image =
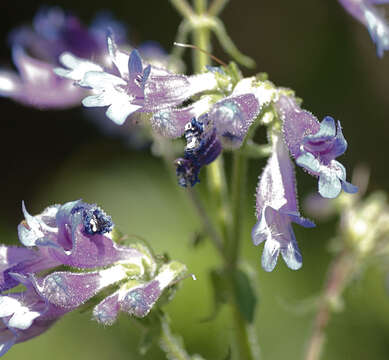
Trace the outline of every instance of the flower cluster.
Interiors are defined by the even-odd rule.
[[[97,206],[88,204],[79,200],[60,205],[50,206],[37,216],[31,216],[22,204],[25,219],[18,227],[19,238],[24,247],[0,246],[0,315],[2,322],[0,349],[0,356],[7,352],[13,344],[25,341],[44,332],[63,315],[81,306],[91,299],[98,298],[93,309],[93,317],[102,324],[109,325],[115,321],[120,310],[137,317],[145,317],[160,297],[164,289],[176,283],[186,271],[185,266],[175,261],[159,264],[147,247],[141,244],[119,245],[113,241],[113,224],[111,218]]]
[[[291,222],[307,227],[315,226],[312,222],[301,217],[298,208],[295,176],[290,156],[295,160],[296,164],[318,179],[318,192],[324,198],[336,198],[342,190],[349,193],[357,192],[357,188],[346,181],[346,169],[336,159],[346,151],[347,145],[339,122],[328,116],[320,123],[314,115],[300,108],[292,92],[287,89],[279,88],[261,76],[244,78],[234,64],[204,68],[202,73],[189,76],[173,70],[163,61],[153,61],[146,51],[144,57],[138,49],[125,50],[121,44],[123,32],[116,33],[117,25],[106,29],[106,51],[101,50],[97,56],[93,55],[97,51],[95,44],[101,44],[101,31],[93,31],[97,26],[79,35],[83,42],[79,48],[86,51],[79,51],[62,45],[63,53],[55,53],[63,67],[56,67],[53,72],[71,85],[73,91],[82,91],[84,107],[107,107],[106,116],[120,126],[136,114],[142,114],[140,123],[147,129],[152,129],[154,136],[162,136],[172,139],[184,137],[186,142],[183,156],[175,161],[178,184],[184,187],[191,187],[199,182],[201,169],[212,162],[225,150],[237,150],[245,146],[250,138],[250,130],[260,124],[267,125],[272,154],[260,178],[256,195],[256,213],[258,221],[252,230],[252,238],[255,245],[265,241],[262,263],[265,270],[270,271],[275,267],[279,252],[291,269],[301,268],[302,260],[294,235]],[[37,17],[35,29],[36,34],[45,34],[54,26],[56,13],[53,9],[50,15]],[[63,16],[62,27],[56,33],[65,44],[71,20]],[[274,120],[266,123],[265,118],[269,113]],[[98,34],[100,41],[94,39],[93,35]]]
[[[383,13],[373,5],[389,3],[389,0],[338,0],[343,7],[355,18],[360,22],[366,26],[374,43],[377,45],[377,56],[382,57],[385,51],[389,50],[389,25]]]
[[[266,239],[262,262],[265,271],[273,271],[280,251],[290,269],[301,268],[302,261],[291,225],[292,221],[309,228],[315,225],[311,221],[301,218],[297,207],[295,177],[289,154],[309,173],[319,178],[319,193],[326,198],[336,198],[342,189],[351,194],[358,189],[347,182],[345,168],[335,159],[346,151],[347,145],[340,126],[330,117],[326,117],[320,124],[312,114],[300,109],[290,91],[276,88],[271,82],[253,77],[243,78],[229,67],[209,68],[204,73],[188,76],[173,73],[144,62],[136,49],[129,54],[119,49],[112,34],[107,37],[109,55],[115,68],[107,71],[100,65],[67,53],[61,55],[60,60],[66,68],[55,69],[57,74],[75,81],[78,86],[91,89],[94,94],[82,100],[85,107],[108,106],[106,116],[118,124],[123,124],[128,117],[137,112],[149,114],[152,130],[158,134],[172,139],[184,136],[186,143],[184,156],[175,161],[179,186],[188,187],[198,183],[201,168],[215,160],[224,149],[235,150],[243,145],[251,126],[270,108],[276,113],[282,132],[274,131],[273,154],[260,179],[257,191],[257,222],[252,233],[253,243],[257,245]],[[189,105],[182,105],[190,99]]]

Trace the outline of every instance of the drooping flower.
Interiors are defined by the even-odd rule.
[[[377,45],[377,56],[382,57],[385,51],[389,49],[389,25],[383,12],[373,5],[385,4],[389,2],[388,0],[338,0],[341,5],[355,18],[360,22],[366,26],[374,43]]]
[[[18,227],[19,238],[24,247],[0,247],[0,317],[3,321],[0,339],[0,356],[8,351],[13,344],[27,340],[44,332],[58,319],[68,312],[78,308],[94,297],[103,290],[112,287],[113,294],[109,295],[96,306],[94,312],[96,319],[106,324],[114,322],[104,320],[104,311],[121,310],[134,316],[143,317],[147,315],[167,287],[175,284],[186,270],[184,265],[173,261],[160,266],[146,246],[140,244],[118,245],[112,239],[113,222],[105,212],[95,205],[90,205],[79,200],[60,205],[50,206],[37,216],[30,215],[23,205],[25,219]],[[16,293],[13,289],[23,284],[24,290]],[[59,271],[58,266],[66,266],[67,271]],[[118,293],[117,302],[113,300]]]
[[[66,51],[85,58],[104,59],[106,45],[101,40],[101,32],[107,33],[107,25],[117,29],[121,26],[111,18],[101,18],[89,29],[83,26],[75,16],[67,14],[58,7],[41,9],[35,16],[32,27],[23,26],[12,31],[9,38],[12,48],[13,61],[19,73],[6,70],[0,70],[0,96],[8,97],[25,105],[46,109],[71,107],[79,104],[80,100],[86,95],[86,91],[73,85],[72,81],[66,80],[57,76],[53,71],[58,62],[59,55]],[[123,42],[124,34],[119,38]]]
[[[71,70],[57,69],[55,73],[78,82],[80,86],[92,89],[94,94],[83,99],[83,105],[87,107],[108,107],[106,114],[111,120],[120,125],[124,123],[128,116],[137,111],[146,112],[153,112],[177,106],[194,95],[201,92],[214,89],[217,85],[215,78],[212,73],[207,73],[190,76],[171,73],[167,70],[149,65],[144,65],[139,53],[136,49],[129,54],[121,51],[117,46],[111,33],[107,38],[109,55],[116,68],[116,73],[108,73],[99,69],[93,70],[89,61],[80,59],[69,61],[63,55],[60,59],[64,66]],[[100,65],[93,64],[97,67]]]
[[[295,159],[297,164],[313,175],[319,177],[318,189],[321,196],[328,198],[333,198],[337,197],[342,189],[347,193],[355,193],[358,188],[346,181],[346,171],[342,164],[335,160],[339,156],[343,154],[347,148],[347,143],[344,137],[341,128],[339,121],[336,126],[334,119],[328,116],[324,118],[320,124],[312,114],[298,106],[293,98],[285,96],[281,96],[277,102],[276,107],[283,122],[282,128],[285,141],[291,154]]]
[[[296,185],[293,165],[289,157],[288,150],[282,140],[281,134],[275,134],[273,137],[273,152],[259,180],[256,195],[256,213],[258,220],[252,230],[252,238],[253,242],[256,246],[265,241],[265,244],[262,256],[262,266],[264,270],[269,272],[273,270],[276,265],[278,257],[280,253],[288,267],[294,270],[299,269],[302,265],[302,258],[292,227],[292,222],[296,223],[304,227],[313,227],[316,225],[309,220],[302,218],[298,209],[296,194]]]

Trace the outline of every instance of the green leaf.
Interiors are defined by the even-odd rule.
[[[218,313],[220,309],[221,305],[227,303],[229,295],[229,288],[228,279],[226,275],[224,270],[217,269],[213,269],[209,274],[211,282],[213,288],[214,302],[214,308],[211,314],[204,319],[203,318],[203,322],[210,321],[215,318]]]
[[[243,271],[238,269],[234,272],[233,277],[233,285],[235,300],[239,310],[248,323],[252,323],[254,319],[255,310],[257,302],[257,297],[255,293],[254,288],[248,275]]]

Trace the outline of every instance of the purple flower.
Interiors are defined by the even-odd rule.
[[[125,311],[131,315],[142,317],[146,316],[161,295],[164,289],[176,283],[186,270],[185,266],[177,262],[172,262],[159,266],[148,248],[143,245],[119,246],[112,239],[113,222],[105,212],[95,205],[90,205],[79,200],[60,205],[50,206],[39,215],[33,216],[28,213],[23,204],[25,219],[18,227],[19,239],[26,248],[0,246],[0,316],[3,322],[0,339],[0,356],[8,351],[13,344],[27,340],[44,332],[58,319],[66,313],[80,307],[94,297],[103,289],[112,288],[113,294],[105,298],[94,310],[96,319],[106,324],[111,323],[104,314],[112,314],[113,309]],[[26,288],[21,292],[14,292],[14,288],[21,284]],[[67,271],[57,271],[58,266],[66,266]]]
[[[15,292],[4,295],[0,295],[0,317],[2,321],[0,328],[0,356],[4,355],[15,343],[23,342],[41,334],[48,329],[63,315],[70,310],[61,308],[51,304],[39,295],[29,278],[17,274],[13,274],[16,280],[24,286],[26,290],[22,292]]]
[[[181,276],[185,273],[187,267],[175,261],[173,261],[161,266],[157,275],[152,280],[143,282],[137,281],[131,281],[124,285],[118,290],[110,296],[106,298],[95,307],[93,311],[94,318],[98,321],[106,325],[110,325],[115,321],[119,311],[123,311],[131,315],[142,318],[146,316],[160,297],[165,289],[178,281]]]
[[[111,34],[107,37],[109,55],[117,70],[112,73],[104,72],[100,66],[78,58],[69,54],[63,54],[60,59],[64,66],[71,70],[57,69],[56,73],[67,78],[77,81],[80,86],[92,89],[94,94],[83,99],[83,106],[92,107],[108,106],[106,116],[119,125],[124,123],[128,116],[137,111],[146,112],[153,112],[177,106],[194,95],[201,92],[214,89],[217,84],[213,74],[207,73],[191,76],[170,73],[166,70],[149,65],[145,66],[137,50],[133,50],[129,55],[119,50]],[[92,69],[93,65],[97,69]]]
[[[184,157],[176,160],[176,172],[179,185],[183,187],[193,186],[200,181],[198,177],[201,168],[215,160],[222,150],[221,144],[216,134],[216,130],[210,122],[207,113],[198,119],[194,118],[185,126],[185,138],[187,143],[186,145]]]
[[[311,113],[301,109],[292,97],[281,96],[276,105],[278,111],[283,122],[283,133],[285,141],[292,155],[295,159],[297,164],[313,175],[319,177],[318,189],[321,196],[328,198],[333,198],[337,197],[342,189],[346,192],[354,194],[358,188],[346,181],[346,171],[342,164],[334,159],[343,154],[347,148],[347,143],[342,133],[340,122],[335,125],[335,120],[327,115],[320,124],[317,120]]]
[[[267,82],[259,82],[254,77],[243,79],[237,83],[230,96],[224,98],[216,102],[212,97],[206,95],[202,97],[197,101],[186,107],[178,108],[172,108],[154,113],[151,122],[154,130],[164,136],[172,138],[182,137],[185,131],[185,125],[191,121],[193,117],[198,118],[201,114],[209,113],[209,119],[216,129],[218,135],[224,146],[229,147],[239,147],[241,144],[249,128],[259,113],[266,106],[272,101],[276,94],[274,86]]]
[[[52,71],[57,66],[59,55],[65,51],[87,58],[97,58],[104,59],[106,45],[101,40],[101,31],[107,32],[107,26],[119,27],[113,20],[101,19],[93,25],[90,30],[83,26],[75,16],[66,14],[59,8],[46,8],[38,12],[33,21],[33,27],[22,27],[14,30],[10,35],[9,39],[12,46],[13,61],[20,75],[12,71],[0,70],[0,96],[4,96],[26,105],[44,109],[57,108],[65,108],[77,105],[87,92],[73,85],[73,82],[59,77]]]
[[[389,26],[383,12],[382,12],[373,5],[389,3],[389,0],[338,0],[343,7],[356,19],[366,26],[374,43],[377,45],[377,56],[382,57],[385,51],[389,49]]]
[[[165,134],[180,136],[183,128],[187,144],[185,150],[184,157],[176,160],[176,170],[179,185],[184,187],[193,186],[199,182],[199,173],[202,167],[214,161],[224,148],[236,148],[241,146],[250,127],[264,107],[269,104],[275,95],[274,89],[270,84],[258,82],[253,78],[248,78],[240,81],[229,96],[217,102],[212,106],[202,116],[189,118],[192,114],[201,112],[208,104],[209,98],[204,98],[185,108],[161,112],[153,117],[152,124],[158,121],[159,129],[164,129]]]
[[[298,270],[302,265],[302,257],[298,247],[292,227],[292,221],[305,227],[314,227],[315,225],[309,220],[302,218],[299,212],[296,197],[296,186],[293,165],[289,158],[288,150],[282,141],[281,134],[273,136],[273,153],[268,162],[260,178],[256,195],[256,213],[258,220],[252,230],[252,238],[253,242],[256,246],[265,241],[265,244],[262,256],[262,266],[264,270],[269,272],[273,270],[277,262],[278,257],[280,252],[289,269]]]

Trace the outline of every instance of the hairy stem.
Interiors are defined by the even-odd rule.
[[[225,255],[223,241],[217,230],[215,228],[212,221],[203,205],[201,200],[195,189],[189,187],[185,193],[193,208],[196,212],[199,217],[204,228],[207,232],[212,242],[219,253],[223,258]],[[174,161],[174,155],[172,150],[171,145],[166,139],[160,136],[156,135],[154,137],[154,142],[158,144],[159,150],[163,159],[168,172],[175,186],[177,186],[177,180],[175,176]]]
[[[222,239],[218,232],[215,228],[204,207],[195,189],[191,188],[187,188],[187,192],[195,209],[201,220],[204,227],[211,239],[215,247],[223,258],[225,255]]]
[[[170,329],[169,320],[165,314],[161,322],[161,326],[160,345],[161,349],[165,352],[168,359],[171,360],[191,360],[191,356],[187,353],[182,343],[181,339],[174,335]]]
[[[325,331],[329,322],[331,314],[336,308],[336,303],[339,303],[340,297],[350,277],[354,267],[354,262],[352,256],[345,251],[337,257],[329,268],[328,275],[314,321],[312,332],[307,346],[304,360],[320,360],[325,341]]]

